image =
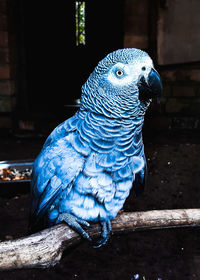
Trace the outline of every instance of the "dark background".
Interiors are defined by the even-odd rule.
[[[76,45],[75,0],[65,2],[30,1],[20,0],[1,0],[0,5],[0,111],[0,127],[9,130],[15,134],[48,134],[59,123],[72,115],[77,110],[74,106],[81,93],[81,87],[98,62],[110,52],[119,48],[128,47],[140,48],[148,52],[153,59],[155,65],[161,76],[163,83],[163,97],[160,106],[153,105],[149,111],[148,122],[149,130],[188,129],[199,129],[200,95],[199,81],[200,82],[199,58],[200,39],[198,28],[200,23],[199,14],[199,0],[188,1],[158,0],[149,1],[145,0],[94,1],[87,0],[85,7],[85,27],[86,45]]]
[[[76,111],[75,100],[80,97],[81,87],[99,60],[108,53],[119,48],[133,47],[144,49],[151,55],[163,81],[163,96],[160,105],[152,104],[146,116],[143,132],[148,168],[148,179],[144,195],[137,198],[130,196],[124,208],[125,211],[139,211],[155,209],[199,208],[199,167],[200,144],[199,140],[200,93],[199,20],[200,4],[199,0],[188,1],[154,0],[86,1],[86,44],[76,46],[75,27],[75,1],[50,1],[0,0],[0,160],[34,159],[39,152],[47,136],[55,126],[72,115]],[[150,231],[113,236],[107,246],[99,250],[95,250],[85,243],[66,252],[58,266],[46,270],[28,270],[5,272],[0,272],[0,279],[124,279],[133,280],[137,273],[142,280],[200,279],[200,251],[199,228],[190,229],[173,229]],[[0,237],[2,241],[20,237],[27,233],[28,217],[30,201],[29,194],[29,184],[17,183],[13,185],[0,185]]]

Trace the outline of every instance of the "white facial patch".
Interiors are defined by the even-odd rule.
[[[129,64],[118,63],[114,65],[109,72],[107,78],[109,82],[110,82],[114,85],[121,86],[123,86],[131,84],[136,77],[134,77],[134,74]]]
[[[151,70],[153,66],[152,60],[148,57],[144,57],[146,58],[138,61],[134,61],[134,63],[131,63],[131,62],[127,64],[119,62],[114,65],[110,70],[107,75],[107,77],[108,81],[114,85],[119,86],[127,86],[131,84],[136,83],[141,74],[146,78]]]

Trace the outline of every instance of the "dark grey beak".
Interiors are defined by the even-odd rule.
[[[160,102],[162,90],[162,83],[159,75],[156,70],[152,69],[151,70],[148,76],[147,80],[147,82],[143,75],[141,77],[138,84],[139,92],[139,99],[142,101],[146,101],[149,99],[154,98],[156,97],[159,104]]]

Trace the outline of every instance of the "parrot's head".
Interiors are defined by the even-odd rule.
[[[98,64],[82,88],[82,92],[81,105],[88,110],[95,111],[117,117],[126,117],[144,115],[145,112],[150,103],[150,102],[153,97],[160,98],[162,90],[162,84],[159,75],[155,69],[152,60],[147,53],[141,50],[133,48],[126,49],[120,49],[109,54],[102,60]]]

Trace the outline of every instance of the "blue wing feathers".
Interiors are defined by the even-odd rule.
[[[115,143],[114,139],[109,139],[109,140],[102,138],[100,139],[92,139],[92,143],[95,143],[93,144],[97,146],[95,147],[99,147],[99,150],[103,150],[101,151],[107,150],[111,151],[113,148],[115,144]]]
[[[112,119],[105,123],[105,117],[103,118],[97,114],[81,112],[63,123],[56,128],[47,139],[43,148],[35,163],[32,184],[32,194],[34,202],[32,205],[32,221],[38,222],[47,219],[47,213],[51,206],[50,214],[51,219],[56,218],[59,212],[68,211],[73,211],[82,218],[87,216],[89,220],[94,220],[101,216],[102,220],[107,215],[110,217],[114,217],[122,205],[130,190],[136,173],[140,171],[144,166],[140,157],[132,155],[141,153],[141,134],[136,136],[134,132],[136,124],[131,123],[124,127],[114,124]],[[87,208],[90,214],[88,217]]]
[[[37,215],[41,216],[45,214],[45,211],[49,206],[56,198],[61,191],[63,187],[68,188],[72,180],[79,174],[83,167],[84,161],[84,157],[74,149],[70,143],[66,139],[69,134],[69,132],[65,129],[67,121],[55,129],[52,133],[48,138],[40,154],[37,158],[34,165],[34,169],[31,190],[33,199],[32,208],[32,224],[41,217],[36,217]],[[62,131],[62,135],[58,134]],[[74,120],[73,126],[75,122]],[[74,131],[74,125],[73,128]]]
[[[100,155],[98,158],[97,164],[100,166],[104,167],[105,168],[113,167],[115,165],[116,159],[117,157],[115,152],[113,150],[112,152]]]
[[[88,144],[89,143],[85,143],[82,141],[81,140],[80,136],[76,133],[75,132],[70,134],[69,135],[69,136],[67,140],[69,141],[72,146],[76,151],[84,156],[87,156],[90,152],[91,150]]]
[[[44,209],[48,207],[49,203],[52,199],[55,200],[55,199],[60,190],[61,192],[62,185],[62,181],[57,176],[53,176],[49,181],[43,193],[41,194],[37,211],[37,215]]]
[[[40,154],[35,161],[31,186],[32,207],[31,212],[31,230],[35,231],[54,224],[64,221],[81,233],[85,238],[89,235],[80,227],[89,221],[102,222],[102,239],[99,244],[106,244],[110,230],[109,220],[115,217],[122,207],[132,188],[136,194],[143,190],[146,176],[146,164],[142,139],[142,128],[145,113],[150,103],[150,94],[146,96],[141,93],[143,89],[142,82],[146,85],[151,83],[152,89],[157,91],[161,90],[160,80],[153,68],[153,62],[146,53],[140,50],[130,48],[116,51],[108,55],[99,63],[82,88],[81,103],[80,108],[75,115],[57,126],[46,140]],[[142,71],[144,64],[147,71]]]
[[[129,165],[127,165],[123,167],[118,170],[118,173],[121,178],[127,178],[127,177],[131,176],[132,172],[132,171]]]
[[[95,176],[97,176],[99,172],[102,172],[103,171],[103,167],[101,167],[98,163],[97,165],[98,161],[98,157],[94,152],[92,153],[88,157],[85,162],[83,173],[84,171],[84,175],[85,174],[90,177]]]
[[[139,153],[138,152],[139,149],[135,149],[135,147],[133,145],[131,146],[123,152],[124,154],[124,156],[129,157],[133,156]]]

